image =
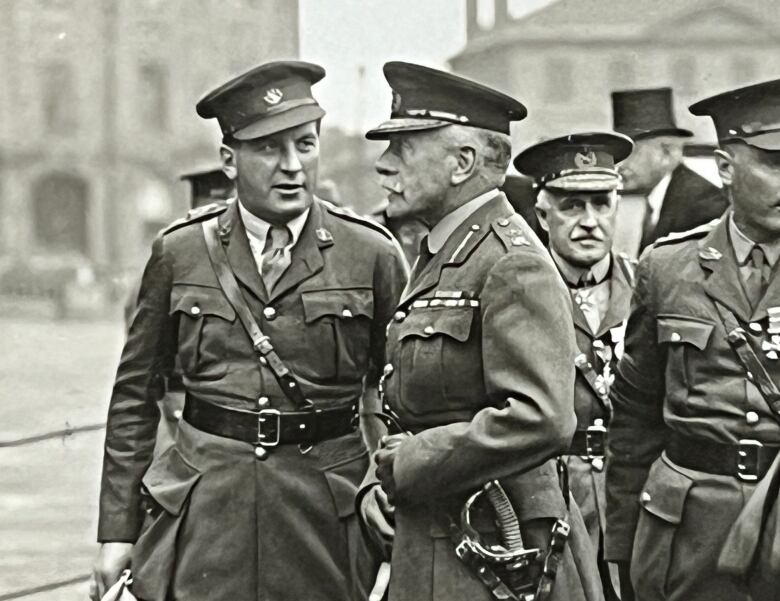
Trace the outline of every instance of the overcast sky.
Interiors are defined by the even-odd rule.
[[[315,94],[328,113],[325,122],[352,131],[364,131],[388,117],[392,95],[381,73],[382,64],[390,60],[404,60],[444,69],[448,59],[459,52],[465,43],[465,0],[300,0],[301,40],[301,59],[319,63],[327,70],[327,77],[315,87]],[[527,0],[529,12],[554,0]]]

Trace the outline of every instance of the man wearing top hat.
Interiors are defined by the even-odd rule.
[[[567,458],[571,491],[582,513],[594,549],[599,551],[599,567],[607,598],[616,600],[617,576],[611,577],[601,554],[605,511],[604,451],[611,410],[608,396],[614,367],[622,351],[623,337],[633,282],[633,262],[628,257],[611,252],[620,183],[616,166],[630,154],[633,145],[630,139],[620,134],[594,132],[574,134],[542,142],[526,149],[515,158],[514,165],[518,171],[534,179],[537,191],[536,209],[540,225],[549,235],[550,254],[568,287],[573,301],[573,318],[579,354],[575,360],[577,371],[574,393],[577,427]]]
[[[375,570],[363,547],[354,509],[356,488],[367,467],[367,453],[354,419],[363,395],[376,388],[383,360],[384,332],[405,281],[405,263],[390,236],[381,228],[314,198],[319,150],[318,125],[324,113],[311,94],[311,86],[325,75],[321,66],[288,60],[259,66],[212,91],[196,105],[201,118],[216,118],[223,132],[223,171],[236,182],[237,200],[176,222],[155,240],[119,367],[108,413],[98,532],[101,549],[96,565],[93,598],[102,593],[129,563],[133,572],[133,594],[146,601],[173,599],[249,601],[293,599],[323,600],[363,598]],[[151,461],[161,385],[176,362],[181,366],[186,399],[175,445]]]
[[[716,567],[720,553],[733,551],[726,542],[729,531],[780,450],[780,427],[776,410],[769,405],[778,400],[777,383],[780,376],[780,277],[777,272],[780,251],[780,79],[720,94],[690,106],[692,114],[712,117],[721,147],[716,153],[720,175],[729,195],[731,208],[721,219],[689,231],[658,240],[641,259],[627,328],[626,343],[611,392],[614,411],[608,442],[606,558],[621,563],[624,577],[629,569],[637,600],[749,600],[746,581],[733,578]]]
[[[633,225],[632,248],[626,250],[637,255],[653,241],[670,233],[688,230],[722,215],[728,204],[722,190],[690,169],[682,163],[684,141],[693,135],[691,131],[678,127],[674,118],[671,88],[658,88],[612,92],[613,129],[632,138],[636,146],[630,157],[620,165],[625,196],[638,195],[641,216]],[[623,205],[628,207],[630,200]]]
[[[576,422],[573,404],[575,343],[569,295],[545,249],[525,221],[516,215],[499,189],[511,158],[510,123],[525,118],[526,107],[508,96],[467,79],[417,65],[391,61],[383,69],[393,93],[391,118],[366,134],[368,138],[389,142],[376,164],[393,213],[418,216],[430,228],[412,270],[412,276],[388,328],[386,358],[382,386],[384,411],[396,434],[388,435],[374,458],[377,467],[361,490],[360,508],[369,527],[388,536],[395,524],[389,589],[391,600],[492,600],[491,590],[534,592],[540,583],[541,561],[560,562],[556,577],[549,573],[542,584],[553,591],[548,599],[602,599],[595,558],[578,509],[563,492],[553,458],[568,449]],[[538,558],[517,582],[483,551],[474,551],[475,539],[501,553],[538,548]],[[379,512],[388,502],[396,506],[392,518]],[[506,518],[496,533],[497,506]],[[464,520],[464,509],[474,530]]]

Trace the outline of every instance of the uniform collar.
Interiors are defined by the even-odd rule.
[[[733,218],[733,212],[729,212],[728,219],[729,236],[738,264],[743,265],[749,260],[751,251],[756,244],[739,229]],[[770,266],[773,268],[780,256],[780,241],[776,241],[769,243],[762,243],[758,245],[763,251]]]
[[[605,280],[609,274],[611,263],[611,253],[609,253],[596,263],[588,268],[583,268],[575,266],[564,259],[550,247],[550,253],[560,272],[567,284],[571,286],[577,286],[584,276],[588,276],[597,284]]]
[[[240,199],[238,199],[237,203],[241,219],[248,234],[257,240],[261,245],[261,249],[265,247],[265,243],[271,224],[253,214],[245,208]],[[289,246],[295,246],[303,230],[310,212],[310,208],[307,208],[304,212],[288,221],[286,225],[289,229],[292,237]]]
[[[648,203],[653,213],[654,221],[657,222],[656,218],[660,213],[664,199],[672,178],[672,172],[669,172],[664,176],[648,194],[647,197]]]
[[[433,254],[438,253],[449,238],[464,221],[487,202],[494,197],[498,191],[497,189],[492,189],[484,193],[467,202],[448,214],[437,223],[429,232],[427,241],[429,250]]]

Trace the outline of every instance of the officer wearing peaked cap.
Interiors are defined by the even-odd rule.
[[[762,535],[763,501],[772,498],[766,487],[777,475],[766,475],[780,448],[780,425],[775,407],[780,370],[777,348],[780,338],[780,279],[776,267],[780,259],[780,86],[780,79],[728,92],[691,105],[691,113],[713,118],[721,147],[716,153],[721,178],[728,191],[731,208],[723,217],[697,229],[658,240],[640,259],[624,349],[611,393],[614,411],[608,442],[606,558],[622,563],[621,588],[627,589],[628,570],[638,600],[763,600],[777,598],[777,573],[776,552],[776,512]],[[736,520],[741,526],[729,534]]]
[[[498,190],[511,157],[510,123],[521,120],[527,112],[517,100],[473,81],[417,65],[391,61],[383,70],[393,92],[391,118],[366,134],[369,139],[386,140],[389,144],[375,164],[389,199],[388,215],[415,215],[430,227],[387,335],[387,362],[381,389],[388,421],[405,434],[389,434],[373,457],[377,470],[370,470],[361,492],[360,509],[368,528],[387,536],[395,523],[389,590],[390,600],[490,600],[492,589],[520,594],[544,589],[548,599],[602,599],[594,554],[578,509],[561,490],[554,457],[568,449],[576,422],[573,406],[575,344],[569,295],[539,239]],[[493,542],[511,555],[537,548],[534,562],[509,574],[486,549]],[[493,514],[487,495],[510,516],[496,537]],[[560,561],[556,576],[541,577],[539,560]],[[470,514],[473,531],[461,518],[463,508]],[[469,550],[459,558],[456,547]],[[388,503],[396,507],[390,517]]]
[[[549,251],[572,295],[574,324],[579,353],[576,359],[575,403],[578,425],[567,458],[571,491],[582,512],[594,549],[598,551],[603,584],[608,598],[617,599],[617,574],[610,575],[601,553],[605,511],[604,450],[611,411],[608,395],[614,367],[622,350],[625,321],[628,314],[634,266],[630,258],[611,252],[614,231],[620,181],[616,166],[630,154],[633,145],[630,139],[620,134],[594,132],[575,134],[542,142],[526,149],[515,158],[514,164],[518,171],[534,178],[537,188],[536,210],[540,224],[549,233]]]
[[[102,545],[96,568],[95,598],[132,562],[134,595],[146,601],[173,599],[251,601],[284,599],[333,600],[365,597],[376,568],[364,545],[354,510],[356,488],[367,467],[367,452],[354,418],[362,401],[375,397],[384,354],[384,332],[406,279],[406,266],[397,246],[383,229],[314,198],[319,150],[318,123],[324,114],[310,90],[324,75],[323,69],[310,63],[288,61],[264,64],[217,88],[197,104],[198,115],[217,119],[223,134],[223,171],[236,183],[237,199],[226,206],[214,205],[170,226],[154,243],[115,383],[108,414],[98,535]],[[181,366],[186,399],[175,445],[152,461],[159,386],[176,362]]]

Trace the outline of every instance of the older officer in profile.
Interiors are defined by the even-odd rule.
[[[640,260],[625,346],[612,391],[614,413],[608,445],[606,559],[628,565],[637,600],[747,600],[751,598],[745,581],[730,578],[716,567],[730,529],[780,449],[780,427],[776,410],[769,406],[778,399],[780,323],[780,277],[777,272],[780,249],[780,79],[721,94],[690,106],[691,113],[713,117],[721,148],[716,152],[720,175],[729,192],[731,210],[721,219],[687,232],[658,240]]]
[[[376,387],[383,362],[385,331],[405,282],[405,264],[396,245],[382,228],[314,198],[319,152],[319,122],[324,113],[311,94],[311,86],[324,77],[324,69],[309,63],[291,61],[264,64],[232,80],[205,96],[196,107],[201,118],[216,118],[223,132],[223,170],[237,184],[237,200],[175,223],[155,241],[118,371],[108,413],[98,537],[102,544],[95,571],[97,596],[131,563],[134,594],[147,601],[171,599],[249,601],[293,599],[321,600],[348,599],[373,577],[354,512],[355,491],[367,468],[367,453],[354,419],[364,391]],[[151,462],[160,385],[176,361],[181,365],[186,401],[175,445]]]
[[[619,190],[621,180],[615,166],[630,154],[633,145],[630,139],[620,134],[595,132],[574,134],[540,143],[525,150],[515,158],[514,164],[518,171],[534,178],[538,190],[536,208],[539,223],[549,235],[549,250],[572,295],[574,323],[579,354],[576,359],[575,402],[578,424],[567,461],[571,491],[583,515],[594,549],[599,551],[599,568],[607,597],[616,600],[617,577],[611,578],[601,553],[605,506],[604,453],[607,428],[612,413],[608,396],[614,366],[621,352],[633,281],[633,262],[625,256],[611,252]]]
[[[385,494],[394,505],[395,536],[391,562],[390,599],[489,600],[492,592],[523,594],[536,591],[543,561],[560,564],[556,578],[548,571],[541,583],[549,599],[601,599],[601,589],[591,546],[575,503],[569,511],[552,458],[568,449],[576,423],[573,405],[575,344],[569,296],[546,250],[498,190],[511,157],[510,122],[524,119],[527,110],[516,100],[467,79],[417,65],[391,61],[383,70],[393,92],[392,118],[366,134],[368,138],[390,142],[375,165],[395,213],[417,216],[429,226],[410,280],[388,330],[387,357],[383,382],[385,410],[405,433],[388,436],[375,456],[377,481],[365,483],[361,508],[368,525],[384,533],[391,529],[376,508],[385,506]],[[521,552],[521,548],[540,550],[528,568],[509,575],[495,561],[496,554]],[[495,534],[496,509],[504,518],[497,537],[503,551],[489,545]],[[469,504],[470,524],[461,519],[464,502]],[[564,543],[566,526],[558,520],[569,522],[572,532]]]

